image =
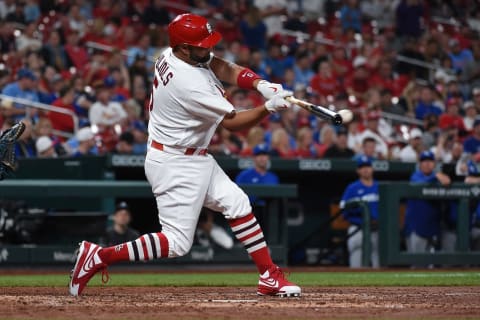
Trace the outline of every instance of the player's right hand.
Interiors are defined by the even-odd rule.
[[[274,113],[288,108],[291,106],[291,103],[284,99],[289,96],[290,96],[294,95],[292,91],[284,90],[279,93],[275,95],[271,98],[265,102],[265,107],[270,113]]]
[[[262,95],[265,99],[270,99],[274,96],[283,92],[284,90],[282,85],[277,83],[272,83],[265,80],[260,80],[257,85],[257,89]]]

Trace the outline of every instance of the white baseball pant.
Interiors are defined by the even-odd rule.
[[[349,254],[349,266],[352,268],[358,268],[362,267],[362,248],[363,234],[362,230],[360,230],[348,238],[347,243]],[[378,231],[371,231],[371,264],[373,268],[379,268],[379,254],[378,235]],[[351,225],[348,229],[348,234],[352,234],[359,227],[355,225]]]
[[[223,171],[211,155],[193,155],[175,154],[157,150],[149,147],[145,162],[145,173],[156,199],[160,224],[162,225],[162,232],[167,238],[169,242],[169,257],[175,257],[182,256],[188,253],[192,245],[199,216],[202,207],[206,207],[218,212],[222,212],[226,219],[233,219],[242,217],[252,212],[248,197]]]

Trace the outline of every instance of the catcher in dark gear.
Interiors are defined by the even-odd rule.
[[[0,136],[0,180],[3,180],[6,176],[11,176],[14,171],[16,167],[15,148],[15,144],[18,139],[22,134],[25,129],[25,124],[21,122],[16,124],[9,129],[3,132]]]

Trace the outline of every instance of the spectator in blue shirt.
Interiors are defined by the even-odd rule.
[[[94,155],[98,155],[98,150],[96,146],[95,137],[94,133],[90,127],[84,127],[77,131],[76,136],[68,140],[67,144],[73,152],[72,151],[71,157],[80,157]]]
[[[18,98],[29,100],[35,102],[39,102],[39,98],[37,92],[34,90],[37,79],[36,75],[29,69],[25,68],[21,68],[17,73],[17,81],[9,84],[4,87],[2,91],[2,94],[13,97]],[[15,122],[19,121],[26,116],[32,117],[36,114],[35,109],[31,110],[20,104],[14,104],[14,109],[9,112]],[[30,113],[26,114],[28,110]]]
[[[373,174],[372,161],[366,156],[360,156],[357,161],[357,170],[358,180],[348,185],[343,194],[340,204],[344,218],[351,223],[348,229],[348,238],[347,243],[349,254],[349,265],[353,268],[357,268],[362,266],[362,242],[363,236],[362,225],[363,221],[361,207],[355,207],[346,209],[346,204],[350,202],[355,202],[360,201],[366,203],[370,213],[371,225],[376,226],[379,217],[378,206],[379,199],[378,182],[374,179]],[[375,227],[371,228],[371,261],[372,267],[379,267],[378,242],[378,233]]]
[[[421,199],[411,199],[407,201],[405,221],[405,230],[407,249],[408,252],[427,252],[429,249],[434,248],[440,234],[440,224],[441,220],[439,202]],[[425,151],[420,154],[418,169],[412,175],[410,179],[410,183],[434,184],[449,185],[451,181],[448,175],[441,172],[437,172],[435,169],[436,164],[433,152],[429,151]]]
[[[256,6],[251,6],[248,10],[243,19],[240,21],[239,28],[243,38],[243,44],[250,48],[262,50],[262,51],[266,49],[267,32],[267,28],[264,22],[263,22],[260,10]]]
[[[265,63],[269,69],[272,81],[279,81],[281,82],[284,76],[286,69],[293,67],[294,63],[294,58],[291,56],[285,56],[282,52],[281,45],[274,42],[269,45],[268,49],[268,53],[265,59]]]
[[[40,8],[37,2],[38,1],[27,1],[25,4],[24,9],[24,13],[26,22],[28,23],[37,21],[41,16],[41,13]]]
[[[469,63],[475,61],[472,52],[468,49],[462,49],[458,40],[456,39],[450,39],[448,43],[450,50],[449,56],[452,62],[452,67],[460,74]]]
[[[342,28],[344,32],[348,29],[353,29],[360,34],[361,30],[361,12],[358,6],[358,0],[348,0],[345,4],[340,10],[340,17]]]
[[[256,50],[254,49],[252,50],[251,51],[251,58],[250,65],[251,69],[263,79],[268,80],[266,81],[270,80],[269,68],[268,67],[263,59],[263,54],[260,50]]]
[[[480,153],[480,119],[476,119],[473,124],[473,130],[472,135],[465,139],[464,144],[464,152],[474,155]]]
[[[279,180],[278,176],[274,173],[268,170],[270,158],[269,154],[271,149],[266,144],[262,143],[254,147],[253,152],[253,160],[254,164],[252,168],[246,169],[240,172],[237,176],[235,180],[236,184],[265,184],[274,185],[279,184]],[[253,205],[264,205],[264,201],[254,196],[249,195],[250,201]]]
[[[138,154],[142,155],[146,154],[147,149],[147,145],[148,135],[147,127],[143,122],[139,120],[135,120],[130,126],[132,134],[133,134],[134,138],[133,151],[132,149],[133,154]]]
[[[138,45],[129,47],[127,53],[128,57],[127,58],[127,64],[130,68],[138,58],[143,57],[146,59],[146,65],[149,70],[153,65],[152,57],[155,57],[156,53],[155,48],[151,46],[151,41],[149,33],[145,33],[139,38]]]
[[[426,86],[421,89],[419,103],[416,105],[415,112],[416,119],[423,120],[426,115],[431,113],[438,116],[443,113],[440,108],[434,104],[434,96],[432,88]]]
[[[295,84],[300,84],[306,87],[308,87],[312,78],[315,74],[311,67],[311,62],[307,51],[302,51],[296,54],[296,59],[295,64],[293,68],[295,75]]]

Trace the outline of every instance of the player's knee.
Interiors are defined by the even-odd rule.
[[[192,241],[184,240],[182,240],[179,238],[170,237],[169,239],[170,243],[169,248],[170,246],[169,257],[173,258],[176,257],[180,257],[184,256],[189,253],[190,250],[192,245]]]
[[[177,245],[179,246],[175,246],[173,250],[171,250],[171,253],[172,257],[180,257],[184,256],[189,253],[190,249],[191,249],[191,245],[189,246]]]
[[[243,193],[236,194],[234,198],[232,200],[232,206],[224,213],[227,218],[230,219],[234,219],[243,217],[252,212],[252,208],[248,197],[245,193],[241,192]]]

